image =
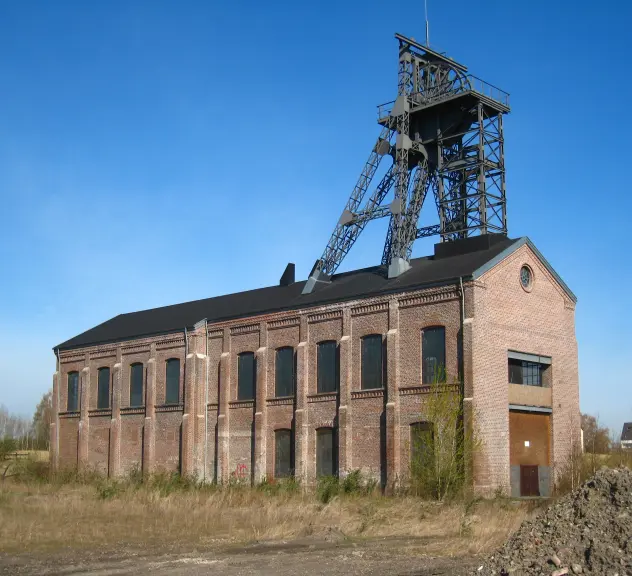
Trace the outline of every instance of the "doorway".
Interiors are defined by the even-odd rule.
[[[520,495],[524,497],[536,497],[540,496],[538,470],[538,466],[528,465],[520,465]]]

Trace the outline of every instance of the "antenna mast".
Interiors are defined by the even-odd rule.
[[[427,0],[424,0],[425,18],[425,27],[426,41],[425,43],[426,47],[429,47],[429,26],[428,15],[427,4]]]

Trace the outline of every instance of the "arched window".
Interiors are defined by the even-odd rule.
[[[97,409],[110,409],[110,371],[109,367],[98,368]]]
[[[79,376],[78,372],[74,371],[69,373],[67,379],[67,411],[79,411]]]
[[[317,344],[317,392],[320,393],[334,392],[338,391],[339,385],[339,370],[338,349],[336,341],[324,341]]]
[[[180,360],[177,358],[172,358],[167,360],[166,361],[166,376],[165,399],[165,404],[178,404],[180,400]]]
[[[135,363],[130,366],[130,401],[129,405],[133,407],[143,406],[143,379],[144,369],[142,363]]]
[[[414,478],[422,480],[429,472],[435,468],[434,429],[433,423],[428,422],[417,422],[410,425],[410,444],[411,472]]]
[[[292,431],[288,429],[280,429],[275,431],[275,478],[280,478],[292,476],[294,472],[294,456]]]
[[[276,350],[275,367],[275,397],[285,397],[294,395],[295,381],[295,360],[294,349],[291,347],[284,347]]]
[[[336,428],[320,428],[316,430],[316,469],[317,477],[328,476],[334,476],[338,474],[338,446]]]
[[[383,388],[383,338],[379,333],[374,335],[368,335],[362,338],[361,343],[361,389],[368,389]]]
[[[446,378],[445,367],[445,327],[440,326],[425,328],[422,333],[422,384],[429,384],[445,382]]]
[[[237,394],[238,400],[253,400],[255,397],[255,380],[256,376],[254,352],[244,352],[238,355],[238,387]]]

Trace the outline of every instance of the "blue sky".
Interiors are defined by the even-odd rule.
[[[276,283],[287,261],[297,262],[297,275],[304,279],[323,248],[378,133],[375,105],[395,98],[397,31],[424,40],[423,2],[262,2],[130,1],[88,2],[0,0],[0,280],[0,401],[16,412],[30,414],[42,393],[51,385],[54,362],[52,346],[117,314]],[[630,280],[630,188],[626,153],[631,128],[628,30],[632,9],[627,2],[429,1],[431,44],[468,65],[471,72],[511,93],[512,113],[505,120],[509,235],[528,235],[576,293],[582,407],[619,431],[623,420],[632,420]],[[384,227],[377,223],[367,230],[340,270],[379,263]],[[432,241],[416,244],[415,255],[429,252]]]

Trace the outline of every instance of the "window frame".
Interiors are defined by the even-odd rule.
[[[257,371],[255,353],[251,351],[243,351],[237,355],[237,401],[246,401],[255,400],[256,396],[256,369]],[[245,379],[245,374],[242,378],[242,358],[252,358],[252,380],[251,384],[252,388],[252,393],[250,396],[246,396],[247,390],[244,390],[246,384]]]
[[[177,357],[173,357],[165,359],[165,404],[176,405],[181,403],[180,397],[181,397],[180,391],[181,371],[181,360]],[[171,398],[169,393],[170,389],[169,368],[170,365],[175,365],[176,361],[178,369],[175,389],[177,392],[175,399]],[[170,381],[173,385],[173,380]]]
[[[316,370],[317,394],[335,393],[339,393],[340,383],[339,350],[339,346],[337,340],[328,339],[317,343],[316,362]],[[321,350],[326,350],[325,346],[330,346],[333,350],[333,384],[326,386],[323,384],[328,383],[324,370],[321,355]],[[321,367],[323,371],[321,373]]]
[[[296,355],[294,347],[290,346],[283,346],[275,349],[275,384],[274,393],[276,398],[283,398],[295,396],[296,386]],[[290,394],[283,394],[279,393],[287,390],[280,390],[279,354],[287,351],[291,351],[291,361],[290,365],[291,369],[291,390]]]
[[[332,476],[337,477],[339,474],[339,457],[338,434],[337,426],[325,426],[316,429],[316,443],[315,450],[316,477],[319,478],[327,476]],[[331,474],[322,474],[323,463],[320,457],[319,442],[319,438],[322,438],[326,434],[331,434]]]
[[[447,354],[446,345],[446,327],[443,325],[431,325],[423,328],[421,332],[421,359],[422,385],[442,384],[446,382],[447,378],[446,369],[446,358]],[[426,355],[425,348],[427,347],[424,343],[427,333],[437,332],[442,331],[443,335],[442,350],[443,360],[443,364],[437,364],[432,371],[426,369]],[[432,358],[429,355],[428,359]]]
[[[541,388],[545,387],[544,380],[545,372],[549,367],[549,365],[533,361],[508,357],[508,383],[514,385],[532,386]]]
[[[129,371],[129,407],[141,407],[145,404],[144,400],[145,384],[145,368],[143,362],[135,362],[130,364]],[[140,400],[138,403],[134,403],[133,399],[134,393],[134,371],[140,366],[140,390],[139,394]]]
[[[67,381],[66,410],[69,412],[76,412],[80,410],[79,383],[79,371],[71,371],[67,373]],[[70,400],[71,396],[70,392],[71,382],[71,376],[76,376],[76,379],[74,383],[75,388],[73,396],[74,398],[74,409],[70,404]]]
[[[276,479],[293,477],[295,469],[294,454],[294,436],[292,428],[280,428],[275,430],[274,431],[274,478]],[[281,436],[289,438],[288,452],[289,450],[287,466],[280,466],[278,444],[279,439]]]
[[[361,368],[360,386],[362,390],[383,389],[385,380],[384,369],[385,365],[384,358],[384,334],[374,333],[372,334],[368,334],[362,337],[360,346]],[[378,342],[379,338],[379,367],[376,372],[378,379],[377,385],[368,385],[369,374],[365,362],[367,352],[365,349],[365,345],[370,342]]]
[[[97,399],[96,408],[99,410],[111,410],[111,379],[112,377],[110,367],[106,366],[97,368]],[[107,373],[106,393],[102,392],[102,389],[105,382],[101,375]],[[107,403],[102,402],[107,398]]]

